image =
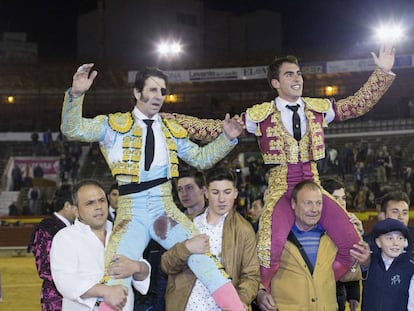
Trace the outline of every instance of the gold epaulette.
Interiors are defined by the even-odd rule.
[[[304,100],[306,104],[308,109],[313,110],[317,112],[322,113],[328,112],[328,111],[330,107],[329,103],[327,99],[317,98],[312,98],[306,97],[302,99]]]
[[[265,102],[261,104],[257,104],[247,109],[246,113],[250,120],[256,123],[263,121],[263,120],[267,118],[272,111],[273,113],[274,107],[274,103],[273,101],[271,102]]]
[[[176,120],[172,119],[163,119],[163,121],[166,126],[171,133],[175,138],[186,138],[188,134],[187,130],[179,124]]]
[[[123,134],[127,132],[132,128],[134,121],[130,112],[123,113],[119,112],[114,114],[109,114],[109,124],[112,129],[122,134]]]

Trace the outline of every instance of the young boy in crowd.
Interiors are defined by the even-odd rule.
[[[384,310],[403,311],[410,311],[414,310],[414,261],[411,252],[403,250],[409,235],[407,227],[401,222],[395,219],[388,218],[377,223],[373,230],[375,241],[375,245],[371,257],[371,261],[369,265],[368,270],[364,272],[365,276],[363,288],[362,311],[379,311]]]

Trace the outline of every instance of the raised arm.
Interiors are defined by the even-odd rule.
[[[93,63],[88,63],[90,64],[84,64],[79,67],[73,76],[73,80],[71,90],[71,95],[75,97],[78,97],[82,95],[87,91],[89,90],[92,84],[98,73],[94,69],[91,73],[91,70],[94,65]]]
[[[201,147],[189,140],[188,137],[181,139],[177,139],[178,155],[181,159],[192,166],[201,169],[208,169],[228,155],[232,149],[236,146],[238,142],[235,138],[243,132],[243,123],[240,119],[230,118],[227,113],[225,118],[222,122],[225,128],[224,133],[219,136],[213,141],[206,145]]]
[[[359,117],[370,111],[386,92],[395,79],[395,74],[391,72],[391,70],[394,64],[395,56],[395,49],[389,45],[385,45],[380,48],[378,56],[374,53],[372,53],[374,61],[378,67],[371,75],[361,88],[353,95],[333,103],[335,114],[335,121],[342,121]]]
[[[97,71],[91,71],[94,64],[91,63],[80,66],[73,76],[72,86],[65,94],[62,110],[61,127],[61,131],[68,139],[72,140],[85,141],[90,142],[103,140],[107,124],[107,117],[102,115],[92,118],[83,118],[82,111],[83,101],[85,92],[89,90],[93,82],[97,75]]]
[[[223,121],[216,119],[201,119],[191,116],[180,114],[174,114],[176,121],[187,130],[191,139],[195,139],[200,140],[205,142],[209,142],[213,140],[219,136],[223,131]]]
[[[395,60],[395,48],[391,45],[393,44],[383,44],[380,48],[378,56],[373,52],[371,52],[371,54],[373,58],[376,65],[380,68],[386,72],[390,72],[392,70]]]

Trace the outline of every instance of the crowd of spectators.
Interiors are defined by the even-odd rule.
[[[327,146],[326,158],[318,162],[318,166],[321,176],[330,176],[340,179],[346,184],[347,194],[347,205],[349,209],[361,211],[375,210],[379,200],[388,192],[392,190],[401,190],[407,193],[414,205],[414,172],[411,165],[409,156],[404,154],[400,146],[393,146],[392,151],[385,145],[379,144],[375,146],[363,140],[356,144],[349,142],[338,148]],[[252,202],[263,197],[266,189],[267,169],[259,155],[255,156],[249,155],[244,163],[240,163],[237,159],[232,165],[239,177],[240,181],[238,185],[239,192],[238,209],[245,215],[252,206]]]
[[[409,195],[412,202],[414,202],[414,173],[411,166],[403,166],[409,163],[400,146],[395,146],[390,153],[388,146],[374,146],[362,139],[358,144],[346,143],[340,149],[328,145],[325,159],[319,161],[318,165],[322,176],[336,176],[345,182],[347,191],[347,203],[349,208],[361,211],[375,209],[377,201],[389,190],[403,190]],[[80,168],[79,159],[82,151],[81,146],[78,142],[68,142],[60,132],[54,141],[49,130],[42,134],[42,142],[40,142],[38,133],[32,133],[33,155],[56,155],[60,156],[59,165],[59,180],[61,184],[68,183],[74,184],[78,181]],[[246,215],[251,207],[253,201],[263,198],[266,188],[266,168],[261,157],[249,156],[242,165],[236,159],[232,165],[239,178],[238,186],[239,192],[238,205],[239,211]],[[18,191],[23,187],[31,188],[31,178],[24,178],[22,173],[18,166],[14,166],[11,174],[13,181],[13,190]],[[100,155],[99,150],[96,145],[92,145],[90,152],[92,163],[96,162]],[[47,208],[39,208],[37,213],[29,207],[24,210],[28,214],[47,212]],[[29,203],[34,201],[29,192],[28,194]],[[43,172],[36,172],[36,176],[41,176]]]
[[[78,183],[80,166],[80,157],[82,153],[81,143],[68,141],[60,131],[54,140],[51,130],[47,129],[41,136],[42,140],[38,139],[40,135],[36,132],[31,133],[31,153],[32,157],[49,156],[59,157],[59,165],[58,174],[56,182],[57,185],[68,184],[73,184]],[[42,168],[40,165],[33,167],[31,174],[24,172],[16,163],[11,172],[12,185],[10,190],[15,191],[23,191],[23,196],[20,200],[12,202],[9,208],[9,216],[24,215],[47,215],[53,213],[50,194],[54,191],[49,191],[33,180],[40,180],[45,176]]]

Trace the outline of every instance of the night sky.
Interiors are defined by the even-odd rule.
[[[319,1],[303,0],[288,1],[264,0],[205,0],[206,7],[231,11],[235,14],[240,14],[262,8],[269,9],[281,12],[283,25],[283,45],[293,49],[307,47],[322,46],[328,48],[339,44],[346,45],[363,44],[371,40],[373,31],[372,27],[382,22],[391,20],[400,21],[405,25],[406,31],[412,39],[414,35],[414,0],[323,0]],[[41,0],[33,1],[11,0],[0,0],[0,32],[9,31],[27,32],[29,41],[38,42],[40,58],[76,58],[76,19],[78,15],[93,9],[96,5],[96,0]]]
[[[76,24],[77,16],[92,9],[96,6],[96,0],[38,0],[34,1],[16,0],[0,0],[0,33],[5,32],[26,32],[28,41],[38,43],[39,55],[42,58],[75,58],[76,54]]]

